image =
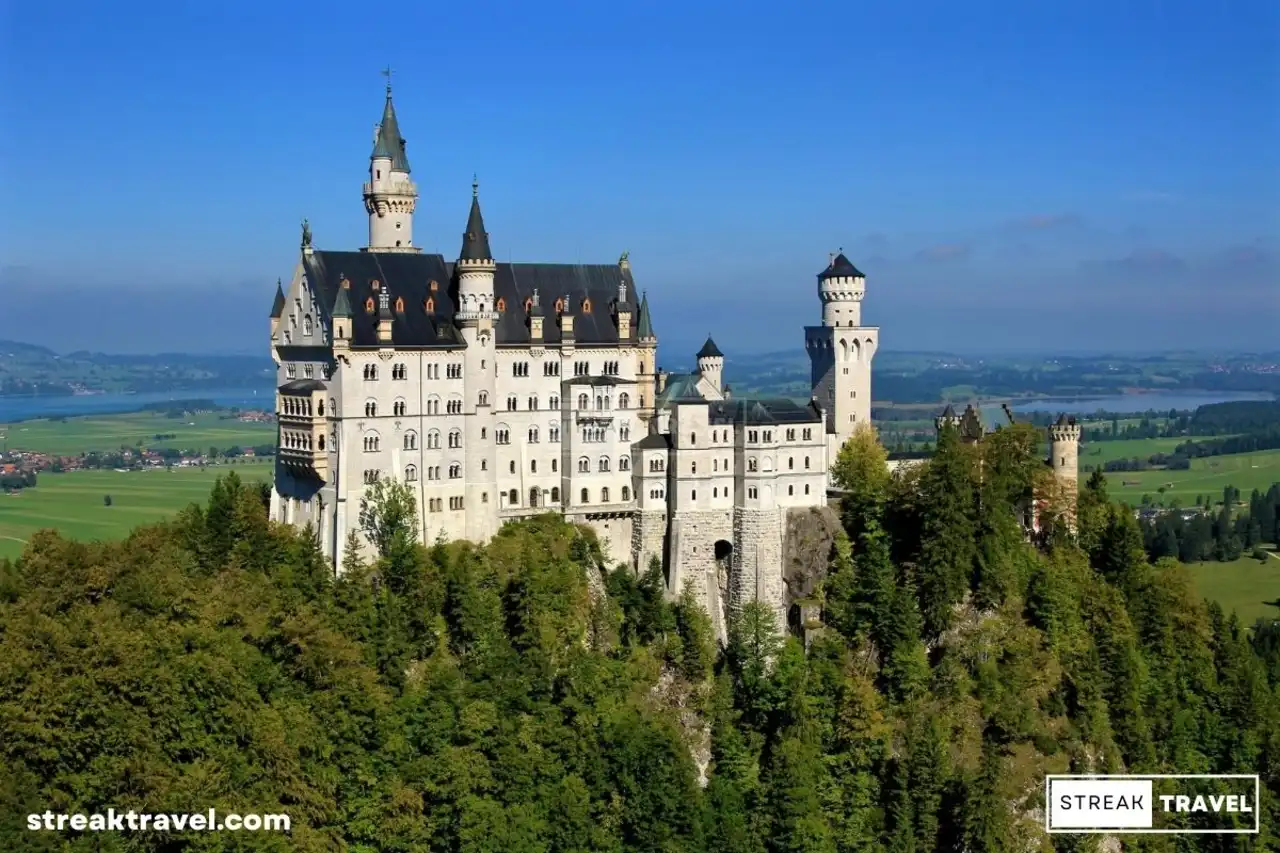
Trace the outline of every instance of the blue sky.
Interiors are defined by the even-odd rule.
[[[611,262],[628,249],[670,361],[712,332],[728,352],[800,348],[803,324],[818,321],[815,275],[838,247],[868,274],[865,321],[881,325],[882,346],[895,349],[1076,350],[1274,346],[1280,315],[1280,7],[1265,0],[1127,2],[1123,0],[858,3],[252,3],[124,3],[6,3],[0,26],[0,333],[62,349],[266,351],[267,315],[276,277],[291,273],[304,215],[322,248],[358,248],[367,236],[360,189],[382,100],[382,66],[393,66],[397,110],[420,191],[415,242],[451,257],[457,252],[475,171],[495,252],[505,261]]]

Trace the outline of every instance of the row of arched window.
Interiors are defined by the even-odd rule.
[[[519,400],[517,394],[509,394],[506,401],[506,407],[508,411],[519,411]],[[538,395],[532,395],[527,398],[526,402],[527,410],[532,411],[537,411],[541,408]],[[557,395],[550,395],[548,402],[548,408],[552,410],[560,409],[560,397]],[[487,405],[487,392],[481,391],[479,397],[480,405]]]
[[[312,416],[312,404],[309,398],[282,397],[281,402],[281,407],[284,414],[296,416]],[[324,400],[319,400],[318,405],[319,410],[318,415],[324,416]]]
[[[605,456],[600,456],[594,469],[598,472],[609,472],[611,469],[611,461],[609,457]],[[584,456],[578,459],[578,471],[581,473],[589,473],[593,470],[591,461],[588,457]],[[620,456],[617,465],[619,471],[625,472],[630,470],[630,457],[626,456]]]
[[[313,439],[311,434],[291,431],[281,431],[281,444],[286,449],[309,450],[315,449],[324,450],[326,445],[325,436],[321,434],[315,438],[315,445],[313,449]]]

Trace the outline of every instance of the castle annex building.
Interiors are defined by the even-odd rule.
[[[313,528],[338,573],[348,532],[357,528],[361,500],[371,483],[391,477],[409,484],[417,497],[421,539],[487,540],[507,521],[550,511],[595,528],[611,559],[642,567],[661,560],[672,595],[691,585],[722,633],[725,609],[756,598],[783,610],[788,604],[782,565],[788,514],[825,507],[830,461],[857,424],[870,419],[870,376],[879,330],[861,324],[865,277],[841,253],[817,276],[822,322],[804,330],[812,365],[813,399],[805,406],[786,399],[736,398],[722,380],[724,356],[709,338],[689,376],[658,372],[656,324],[625,253],[617,262],[591,265],[496,262],[475,184],[457,257],[423,252],[412,240],[417,192],[389,87],[362,194],[369,225],[367,247],[353,251],[319,250],[304,222],[300,259],[286,288],[278,285],[271,317],[272,353],[278,368],[279,453],[271,506],[274,519]]]

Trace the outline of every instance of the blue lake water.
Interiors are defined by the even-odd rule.
[[[1080,415],[1089,415],[1101,410],[1118,413],[1140,413],[1148,411],[1165,412],[1172,410],[1193,410],[1204,405],[1226,402],[1268,400],[1274,399],[1271,394],[1244,392],[1212,392],[1176,391],[1164,393],[1113,395],[1085,398],[1049,398],[1020,402],[1009,407],[1015,412],[1022,413],[1042,411]],[[997,414],[1002,410],[997,406],[983,406],[984,414],[989,410]]]
[[[30,396],[0,396],[0,423],[58,415],[69,416],[114,413],[136,411],[147,405],[180,400],[211,400],[222,406],[246,408],[273,409],[275,390],[271,385],[260,388],[235,388],[153,393],[125,394],[108,394],[58,397]]]

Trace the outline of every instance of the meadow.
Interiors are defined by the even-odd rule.
[[[234,446],[243,447],[274,443],[276,430],[274,422],[243,422],[213,413],[188,415],[181,418],[170,418],[159,412],[136,412],[132,413],[34,420],[0,425],[0,433],[5,434],[0,444],[8,449],[64,455],[77,455],[83,452],[119,450],[122,446],[152,448],[195,449],[206,453],[211,446],[223,449]],[[171,439],[155,440],[157,434],[176,436]]]
[[[1082,445],[1079,458],[1081,466],[1097,466],[1119,459],[1137,458],[1144,460],[1157,453],[1170,454],[1180,444],[1186,443],[1189,439],[1185,438],[1166,438],[1136,439],[1093,442]],[[1085,425],[1091,427],[1096,425],[1090,423]]]
[[[75,471],[60,474],[42,473],[35,488],[24,489],[11,495],[0,494],[0,557],[17,557],[30,534],[44,528],[54,528],[67,537],[84,540],[124,538],[135,526],[163,520],[192,502],[205,503],[216,477],[235,471],[245,481],[271,480],[271,462],[248,462],[196,468],[150,469],[135,471],[93,470]],[[105,495],[111,495],[112,505],[105,505]]]
[[[1280,449],[1250,453],[1208,457],[1193,460],[1188,470],[1154,470],[1139,472],[1117,472],[1107,474],[1108,490],[1112,497],[1135,506],[1140,505],[1144,494],[1168,504],[1176,498],[1182,506],[1193,506],[1197,495],[1212,495],[1220,499],[1225,486],[1235,486],[1246,498],[1254,488],[1264,491],[1280,480]],[[1113,442],[1123,446],[1131,442]],[[1163,486],[1165,490],[1162,495],[1157,491]],[[1132,442],[1147,445],[1150,441]]]
[[[1280,555],[1271,550],[1265,563],[1247,555],[1231,562],[1208,562],[1191,564],[1187,567],[1195,578],[1200,594],[1219,603],[1228,613],[1233,610],[1239,615],[1242,626],[1249,627],[1259,618],[1280,618]]]

